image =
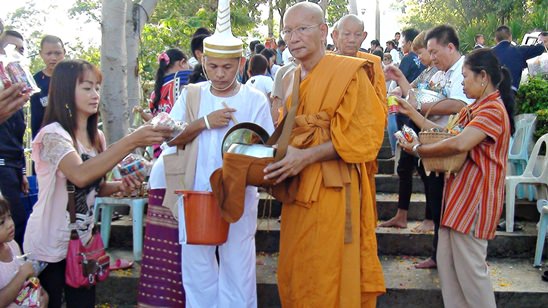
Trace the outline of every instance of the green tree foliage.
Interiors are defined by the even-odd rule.
[[[544,134],[548,133],[548,81],[547,77],[537,76],[536,77],[532,77],[525,83],[520,85],[519,89],[516,96],[517,114],[528,113],[537,113],[537,121],[535,137],[538,138]]]
[[[455,27],[460,37],[462,51],[469,51],[474,47],[474,34],[481,33],[485,35],[486,45],[494,46],[494,31],[499,26],[505,24],[511,28],[514,40],[520,41],[524,34],[535,29],[548,29],[548,0],[407,0],[405,4],[405,14],[402,20],[405,25],[414,27],[418,29],[425,30],[440,24],[449,24]]]
[[[200,27],[206,27],[213,32],[216,24],[217,0],[192,1],[182,0],[161,0],[150,18],[150,22],[146,24],[143,30],[140,57],[140,62],[143,80],[153,80],[155,71],[157,67],[156,56],[164,50],[175,47],[183,50],[188,57],[192,56],[190,49],[190,40],[195,30]],[[260,16],[259,5],[266,3],[266,0],[234,0],[231,4],[231,12],[232,30],[235,36],[245,38],[250,31],[260,22]]]
[[[330,0],[327,9],[327,15],[326,13],[327,24],[330,26],[334,25],[340,18],[349,13],[348,4],[348,0]]]

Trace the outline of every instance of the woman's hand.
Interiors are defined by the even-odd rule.
[[[172,136],[173,129],[165,126],[154,126],[149,124],[145,124],[136,129],[136,130],[125,138],[131,138],[131,141],[134,147],[145,147],[151,145],[158,144],[162,144],[166,139],[170,139]]]
[[[417,105],[415,96],[410,91],[409,99],[407,100],[403,99],[399,97],[396,97],[396,101],[398,102],[399,108],[398,112],[409,117],[410,117],[412,113],[416,112],[416,107]]]
[[[123,177],[121,181],[119,183],[119,192],[121,192],[124,196],[130,195],[135,191],[139,190],[141,188],[144,178],[141,174],[141,173],[138,172],[134,175],[130,175]]]
[[[231,120],[232,118],[232,114],[237,110],[233,108],[225,108],[214,111],[207,115],[207,120],[209,124],[210,129],[218,128],[227,126]]]
[[[412,155],[417,156],[417,152],[413,152],[413,147],[418,144],[419,144],[419,142],[418,140],[414,140],[411,142],[409,142],[398,139],[398,145],[407,153]]]
[[[385,79],[388,80],[392,80],[397,81],[401,79],[401,78],[405,78],[405,77],[402,71],[397,67],[393,65],[389,65],[384,68]]]
[[[25,83],[17,83],[19,84],[14,84],[9,87],[4,89],[0,91],[0,124],[11,117],[14,113],[23,107],[25,103],[29,100],[29,93],[24,93],[20,92],[25,88]]]

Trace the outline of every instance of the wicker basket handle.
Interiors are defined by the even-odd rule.
[[[430,107],[424,116],[423,123],[422,127],[424,127],[426,123],[426,121],[430,113],[430,112],[434,107],[435,106],[442,101],[443,101],[450,98],[444,98],[446,99],[442,99],[431,104],[430,103]],[[469,106],[465,104],[464,109],[465,107],[468,121],[472,120],[471,119],[471,115],[470,110],[468,107]],[[417,99],[416,97],[415,95],[415,99]],[[460,112],[456,114],[458,115]]]

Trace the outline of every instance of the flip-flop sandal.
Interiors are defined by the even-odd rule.
[[[497,226],[496,230],[499,231],[506,231],[506,221],[504,220],[502,220]],[[515,223],[514,224],[514,231],[521,231],[523,230],[523,226],[521,224]]]
[[[114,212],[112,215],[112,219],[110,220],[115,221],[121,219],[122,216],[124,216],[118,213],[119,212]]]
[[[114,262],[115,263],[110,265],[109,269],[115,271],[113,270],[118,270],[127,269],[132,267],[134,262],[123,259],[118,259]]]

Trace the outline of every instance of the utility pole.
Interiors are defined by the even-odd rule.
[[[375,38],[380,40],[380,15],[379,0],[376,0],[375,9]]]

